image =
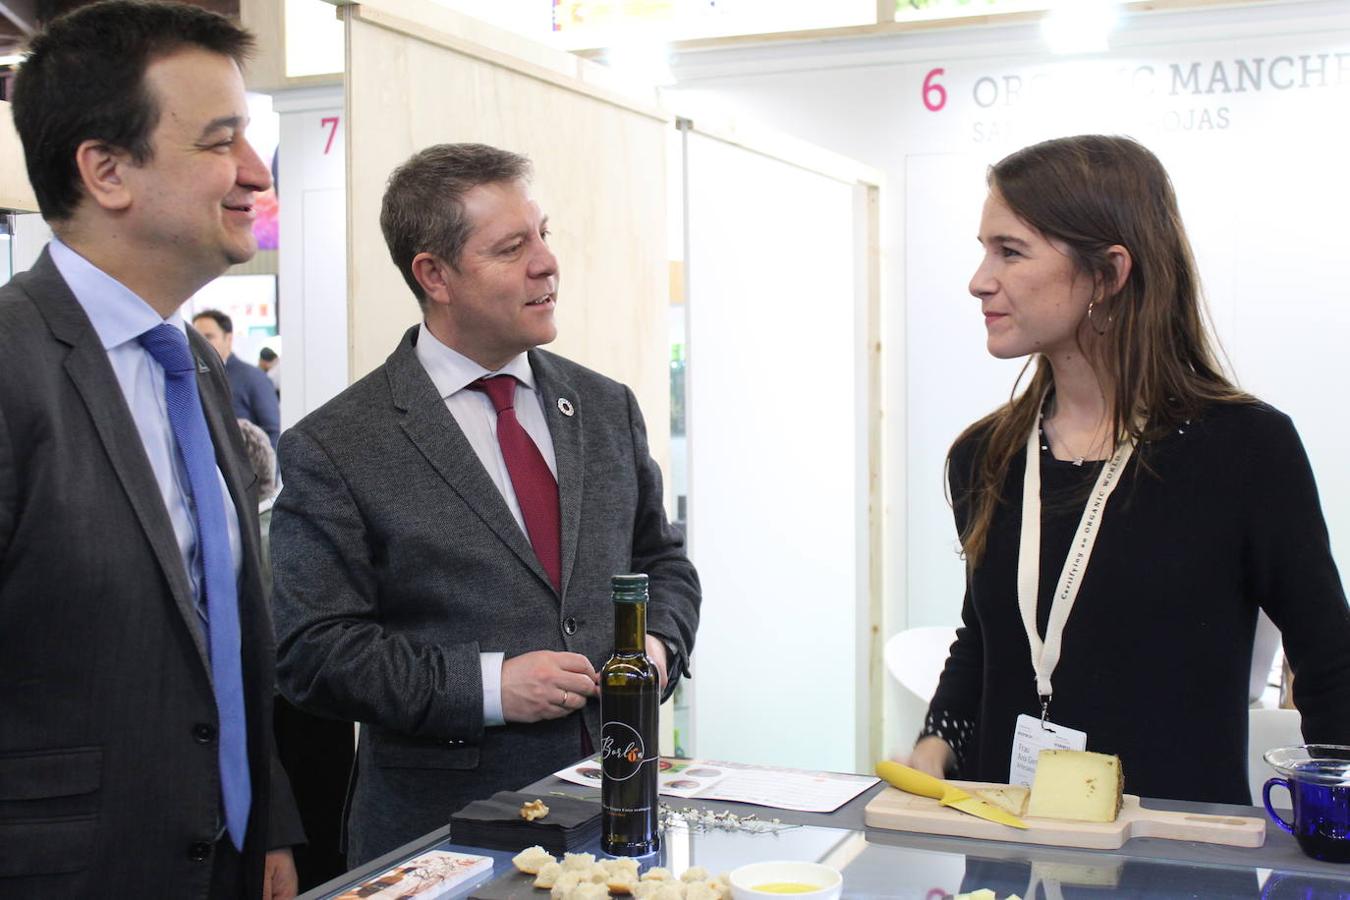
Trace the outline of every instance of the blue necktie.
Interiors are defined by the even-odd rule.
[[[242,675],[240,629],[237,590],[225,505],[217,472],[214,448],[201,405],[196,378],[197,368],[184,333],[171,325],[161,324],[140,335],[138,341],[164,369],[167,407],[172,431],[187,474],[195,512],[197,546],[203,569],[209,651],[219,722],[219,762],[226,826],[234,846],[242,851],[251,801],[251,794]]]

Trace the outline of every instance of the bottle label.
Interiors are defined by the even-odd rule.
[[[645,743],[640,732],[623,722],[612,721],[604,723],[602,727],[600,751],[603,771],[605,776],[615,781],[624,781],[636,775],[647,760]]]

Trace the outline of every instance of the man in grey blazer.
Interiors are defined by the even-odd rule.
[[[109,3],[77,11],[36,36],[15,83],[13,113],[40,208],[56,235],[33,269],[0,288],[0,897],[289,897],[296,889],[289,846],[304,839],[272,746],[273,641],[260,573],[256,502],[219,357],[182,320],[177,308],[208,281],[254,254],[252,197],[269,185],[268,170],[243,138],[248,110],[239,66],[252,38],[225,18],[188,6]]]
[[[385,363],[283,435],[279,452],[284,486],[273,513],[272,542],[281,690],[302,709],[363,722],[349,809],[348,861],[357,865],[439,826],[467,802],[535,780],[587,754],[599,731],[596,670],[614,649],[609,579],[615,573],[645,572],[650,579],[648,651],[670,682],[686,669],[698,622],[700,587],[681,535],[664,516],[660,471],[649,455],[643,419],[627,387],[537,347],[554,339],[559,266],[547,243],[547,220],[527,188],[528,160],[484,145],[437,145],[415,155],[391,176],[380,219],[394,261],[423,309],[424,323],[408,331]]]

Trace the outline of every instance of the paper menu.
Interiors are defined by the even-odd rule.
[[[657,784],[660,794],[667,797],[747,803],[775,808],[809,812],[832,812],[877,783],[876,777],[696,759],[661,758]],[[602,773],[597,757],[554,773],[557,777],[575,784],[599,787]]]

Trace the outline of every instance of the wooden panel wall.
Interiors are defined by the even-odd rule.
[[[559,339],[548,348],[628,384],[636,393],[647,420],[655,458],[665,460],[669,443],[668,284],[666,256],[665,133],[669,123],[652,101],[650,106],[562,73],[564,67],[594,66],[561,53],[556,67],[540,63],[551,50],[541,47],[530,59],[493,49],[480,24],[469,39],[455,32],[456,18],[438,6],[382,2],[342,8],[347,21],[348,280],[351,375],[353,381],[384,361],[405,329],[420,319],[417,304],[390,260],[377,220],[388,173],[417,150],[438,142],[480,141],[527,154],[535,163],[534,194],[550,217],[551,242],[560,260]]]

